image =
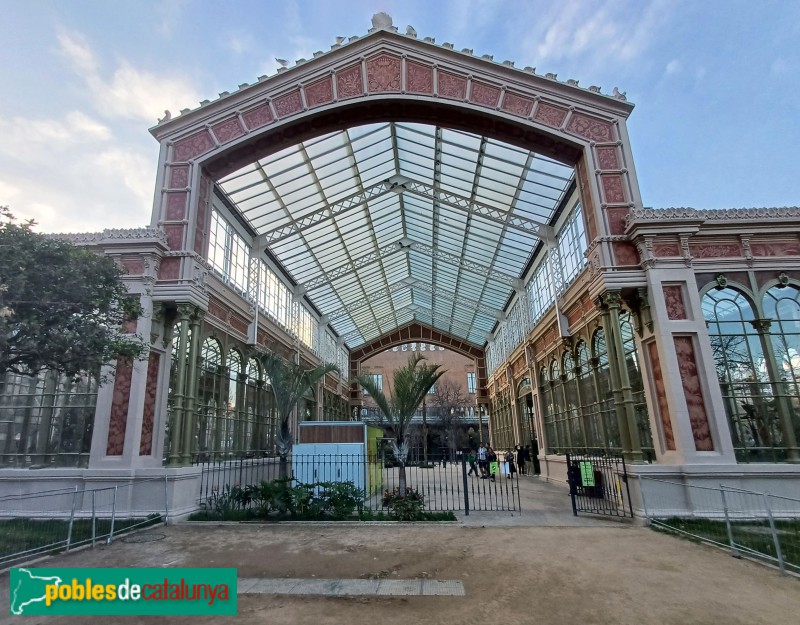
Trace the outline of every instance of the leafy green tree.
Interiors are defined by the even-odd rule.
[[[301,398],[329,373],[338,371],[337,366],[330,364],[322,364],[308,370],[300,364],[288,362],[275,352],[271,352],[262,358],[265,374],[269,382],[274,396],[276,409],[280,422],[277,444],[280,461],[280,477],[285,478],[288,474],[288,455],[291,449],[293,441],[290,425],[291,416]]]
[[[428,392],[445,372],[439,370],[441,364],[419,364],[425,358],[417,352],[409,358],[408,364],[395,370],[393,377],[392,394],[390,398],[386,397],[371,375],[359,375],[355,379],[370,395],[378,407],[384,422],[391,426],[395,437],[391,442],[393,451],[399,467],[399,484],[400,496],[404,497],[406,493],[406,465],[409,447],[409,430],[412,419]]]
[[[120,279],[122,272],[110,258],[33,231],[34,221],[18,222],[7,207],[0,207],[0,377],[9,372],[32,377],[45,369],[71,376],[84,372],[97,377],[103,364],[116,362],[119,357],[139,357],[145,348],[141,338],[121,333],[123,323],[137,317],[140,312],[138,300],[130,297]]]

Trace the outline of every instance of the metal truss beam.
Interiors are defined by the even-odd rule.
[[[374,200],[392,191],[392,184],[386,180],[379,183],[332,204],[327,204],[315,211],[297,220],[293,220],[289,223],[263,233],[257,239],[269,245],[283,240],[293,235],[298,234],[316,225],[332,219],[338,215],[349,211],[355,208],[366,205],[369,201]]]
[[[394,321],[400,314],[411,311],[415,320],[418,316],[426,319],[430,319],[432,323],[439,321],[443,322],[449,327],[464,334],[458,338],[466,340],[473,328],[457,321],[448,316],[435,315],[432,311],[417,304],[410,304],[395,311],[382,316],[360,328],[357,328],[341,336],[346,343],[352,339],[360,337],[366,338],[369,334],[376,331],[380,334],[380,328],[384,323]],[[437,328],[440,331],[446,332],[448,331]]]
[[[301,285],[307,292],[331,282],[334,280],[356,272],[368,265],[403,250],[402,246],[399,242],[395,242],[382,247],[375,251],[356,258],[316,277]]]
[[[456,255],[445,252],[435,247],[406,239],[400,243],[406,249],[410,249],[426,255],[437,260],[441,260],[472,271],[507,284],[513,288],[521,286],[521,280],[517,277],[496,270],[481,264]]]

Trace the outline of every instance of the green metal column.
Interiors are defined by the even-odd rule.
[[[179,464],[181,459],[182,433],[184,418],[183,412],[184,408],[186,381],[186,373],[189,344],[189,323],[194,307],[188,304],[182,304],[178,306],[179,324],[179,337],[177,345],[172,348],[178,351],[174,356],[177,362],[177,368],[174,389],[174,401],[172,409],[172,422],[170,426],[170,446],[168,460],[169,464]]]

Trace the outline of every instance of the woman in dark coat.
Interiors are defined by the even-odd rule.
[[[505,454],[504,459],[508,466],[509,472],[507,477],[513,477],[516,473],[517,469],[516,471],[514,452],[509,449]]]
[[[517,464],[518,464],[520,474],[522,475],[526,474],[526,453],[520,444],[515,446]]]

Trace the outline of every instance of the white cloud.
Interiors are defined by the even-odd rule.
[[[92,160],[97,168],[97,173],[105,177],[120,179],[129,190],[139,199],[146,203],[152,199],[154,186],[154,181],[152,173],[153,165],[150,160],[143,155],[128,150],[118,149],[110,149],[96,155]]]
[[[91,99],[98,111],[104,116],[144,121],[150,124],[155,124],[158,117],[162,116],[165,109],[177,111],[183,108],[194,108],[201,98],[195,88],[187,78],[182,76],[158,75],[143,69],[139,69],[126,60],[120,61],[110,79],[105,79],[102,75],[95,55],[90,47],[80,35],[62,33],[58,38],[62,53],[76,72],[85,80]]]
[[[521,24],[525,24],[521,45],[534,62],[569,60],[581,60],[583,67],[604,66],[630,62],[640,58],[650,46],[662,27],[668,11],[674,7],[665,0],[634,1],[600,0],[591,3],[586,0],[561,0],[560,2],[549,4],[547,10],[541,10],[541,4],[530,8],[528,14],[518,20]]]
[[[16,186],[0,180],[0,206],[5,206],[9,205],[12,199],[20,194],[21,190]]]
[[[29,162],[60,154],[66,149],[79,144],[91,144],[109,141],[112,137],[111,129],[77,110],[66,114],[63,119],[32,118],[18,117],[7,119],[0,118],[0,136],[4,137],[0,145],[0,153],[5,153],[21,161]]]
[[[673,59],[665,66],[665,71],[667,75],[674,75],[682,71],[682,66],[679,60]]]

